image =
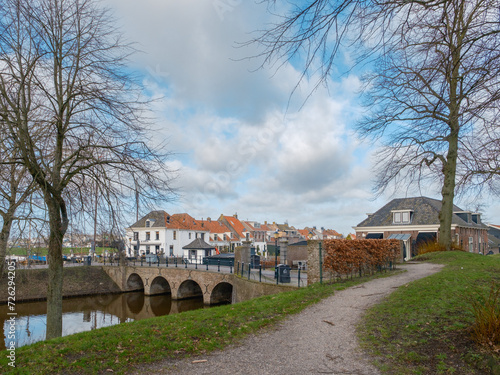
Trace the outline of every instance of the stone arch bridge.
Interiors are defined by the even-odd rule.
[[[181,268],[146,267],[126,266],[121,267],[113,266],[104,266],[103,269],[120,288],[123,292],[143,290],[145,295],[152,295],[170,293],[173,300],[179,300],[202,296],[204,304],[209,305],[221,303],[231,303],[236,302],[233,292],[234,279],[234,275],[230,274]]]

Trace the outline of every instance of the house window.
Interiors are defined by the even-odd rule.
[[[159,254],[160,247],[161,246],[157,245],[155,247],[155,253],[158,254]]]
[[[469,252],[473,252],[474,250],[474,244],[473,237],[469,237]]]
[[[155,239],[158,240],[159,240],[159,232],[158,230],[155,234]]]
[[[193,238],[192,237],[192,233],[189,233],[189,239]]]
[[[176,231],[173,231],[173,240],[176,240]]]
[[[149,228],[150,226],[150,222],[148,219],[146,222],[146,227]]]
[[[409,211],[395,211],[397,212],[393,212],[393,223],[396,224],[409,224],[411,221],[411,212]]]
[[[150,232],[146,232],[146,240],[150,240]]]
[[[150,254],[150,246],[146,246],[146,254]]]
[[[174,246],[172,245],[170,245],[169,251],[169,255],[172,256],[174,256]]]
[[[137,241],[139,238],[139,233],[137,232],[133,232],[133,237],[134,241]]]
[[[218,234],[214,234],[214,241],[218,241]]]
[[[196,240],[198,237],[198,233],[196,231],[195,236]]]

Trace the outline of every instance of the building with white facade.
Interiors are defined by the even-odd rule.
[[[184,254],[183,247],[189,244],[197,238],[205,239],[209,239],[209,231],[202,226],[202,222],[197,220],[185,213],[171,215],[164,211],[152,211],[146,215],[127,229],[127,252],[128,256],[138,256],[150,254],[159,254],[164,257],[182,257]]]

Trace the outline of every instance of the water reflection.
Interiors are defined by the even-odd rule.
[[[170,294],[151,296],[146,296],[141,292],[123,294],[82,297],[63,300],[63,336],[126,322],[198,309],[204,307],[202,298],[177,301],[173,301]],[[46,301],[39,302],[17,303],[15,321],[16,348],[25,345],[44,340],[46,327]],[[0,350],[4,350],[11,340],[7,337],[10,325],[8,321],[8,305],[0,305],[0,322],[3,329],[4,339],[0,343]]]

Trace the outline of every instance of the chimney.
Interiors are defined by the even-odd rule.
[[[237,211],[233,216],[234,218],[238,219]]]
[[[211,218],[209,216],[207,219],[208,222],[211,222]]]

